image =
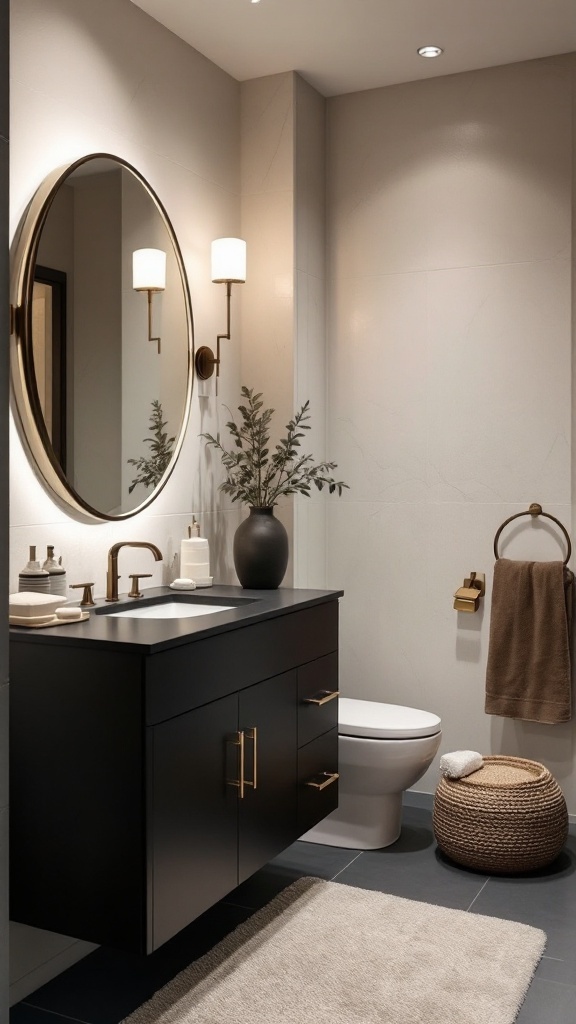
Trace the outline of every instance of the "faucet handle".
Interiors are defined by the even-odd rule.
[[[128,596],[132,598],[139,598],[143,596],[143,594],[140,590],[138,581],[143,578],[148,578],[152,576],[151,572],[144,574],[129,574],[129,578],[133,581]]]
[[[83,594],[80,603],[81,607],[95,607],[95,602],[93,598],[92,588],[95,584],[91,582],[89,583],[70,584],[70,589],[78,589],[83,588]]]

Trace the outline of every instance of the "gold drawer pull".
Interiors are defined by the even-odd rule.
[[[305,783],[305,785],[317,789],[319,792],[335,782],[339,779],[339,773],[321,772]]]
[[[253,727],[253,728],[246,730],[246,739],[251,740],[253,744],[253,777],[252,782],[244,778],[244,785],[252,788],[256,791],[257,787],[257,727]]]
[[[339,690],[334,691],[322,690],[315,696],[310,698],[304,698],[302,702],[309,704],[313,704],[317,706],[321,706],[338,697],[340,692]]]

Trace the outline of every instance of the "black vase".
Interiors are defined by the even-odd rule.
[[[248,518],[243,521],[236,531],[233,544],[233,555],[236,572],[243,589],[277,589],[283,579],[287,568],[289,550],[287,533],[282,523],[274,516],[273,507],[252,507]]]

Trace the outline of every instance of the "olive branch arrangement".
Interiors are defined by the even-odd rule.
[[[335,462],[325,461],[315,464],[312,455],[300,453],[301,440],[309,428],[309,400],[305,403],[286,426],[286,434],[271,450],[270,443],[270,428],[274,409],[264,409],[262,395],[242,385],[241,394],[244,403],[237,407],[242,419],[238,425],[233,418],[226,424],[235,446],[230,450],[226,449],[218,439],[208,433],[200,434],[210,445],[220,452],[222,463],[226,471],[226,478],[219,488],[235,501],[240,500],[253,507],[273,507],[280,497],[296,493],[310,496],[312,484],[320,491],[326,486],[330,493],[338,492],[339,497],[348,485],[342,481],[336,481],[329,473],[338,467]]]

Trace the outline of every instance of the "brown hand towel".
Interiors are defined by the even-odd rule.
[[[501,558],[495,564],[492,596],[490,634],[486,680],[485,713],[551,724],[569,721],[571,717],[570,633],[572,613],[572,594],[574,575],[560,562],[539,562],[517,561]]]

